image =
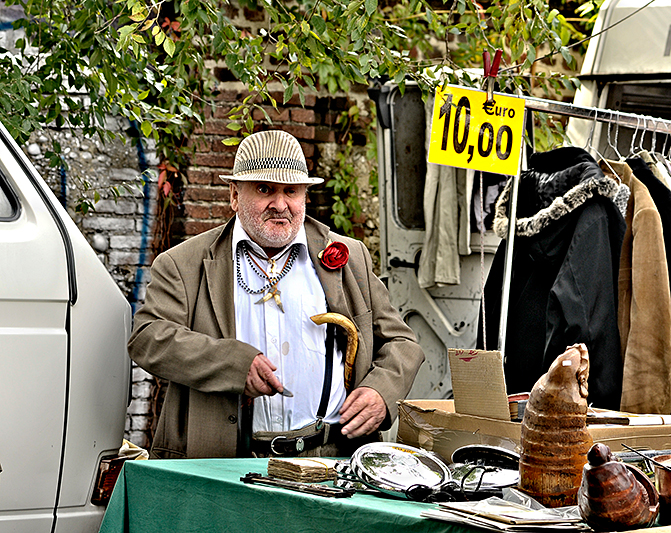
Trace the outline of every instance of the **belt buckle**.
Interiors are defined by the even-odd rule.
[[[283,455],[283,453],[276,450],[274,446],[276,441],[279,439],[282,439],[287,440],[287,437],[283,436],[284,435],[279,435],[272,439],[270,443],[270,448],[272,453],[276,455]]]
[[[280,435],[272,439],[270,443],[270,448],[272,453],[276,455],[283,455],[283,453],[276,450],[275,447],[275,443],[278,439],[289,440],[286,436]],[[303,437],[297,437],[295,443],[295,448],[296,452],[300,453],[304,450],[305,446],[305,442]]]

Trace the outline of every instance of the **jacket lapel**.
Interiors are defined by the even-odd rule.
[[[235,338],[235,315],[233,299],[235,278],[234,265],[232,254],[232,219],[226,226],[221,235],[212,245],[210,249],[210,259],[204,260],[205,281],[217,323],[224,338]]]
[[[343,289],[342,269],[330,271],[323,267],[318,255],[328,244],[328,235],[329,231],[327,227],[311,219],[306,217],[305,226],[310,258],[315,267],[326,297],[329,312],[336,312],[349,317]]]

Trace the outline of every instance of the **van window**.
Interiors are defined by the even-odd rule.
[[[671,89],[671,83],[665,82],[638,82],[625,81],[608,83],[606,108],[645,116],[662,118],[667,120],[671,119],[671,106],[669,106],[669,96]],[[671,148],[671,141],[665,134],[654,132],[654,119],[652,123],[648,121],[645,131],[642,126],[639,132],[636,128],[620,127],[612,127],[610,133],[610,143],[612,144],[617,136],[619,148],[623,156],[627,156],[630,151],[634,153],[642,149],[651,150],[653,146],[653,135],[655,139],[654,147],[656,152],[663,152],[666,156]],[[601,153],[607,157],[614,157],[609,148],[607,129],[604,129],[599,145]]]
[[[0,222],[12,221],[18,217],[19,211],[18,201],[16,196],[10,187],[4,175],[0,172]]]
[[[405,94],[401,97],[395,99],[393,103],[394,126],[393,139],[393,155],[395,166],[395,206],[398,219],[402,226],[408,229],[424,229],[424,219],[423,196],[426,172],[425,129],[425,113],[420,90],[413,87],[408,87]]]

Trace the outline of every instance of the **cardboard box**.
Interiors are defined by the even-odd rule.
[[[433,451],[441,456],[445,461],[450,462],[453,451],[465,445],[482,444],[502,447],[519,452],[521,423],[456,413],[453,400],[404,400],[399,403],[399,424],[397,436],[397,442]],[[671,450],[671,424],[668,425],[593,425],[587,426],[594,441],[607,444],[613,452],[626,451],[620,444],[626,444],[637,449]]]

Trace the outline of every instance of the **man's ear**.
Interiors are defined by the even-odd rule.
[[[229,189],[230,193],[229,200],[231,207],[234,212],[237,212],[238,204],[238,198],[239,194],[238,183],[231,181],[229,184]]]

